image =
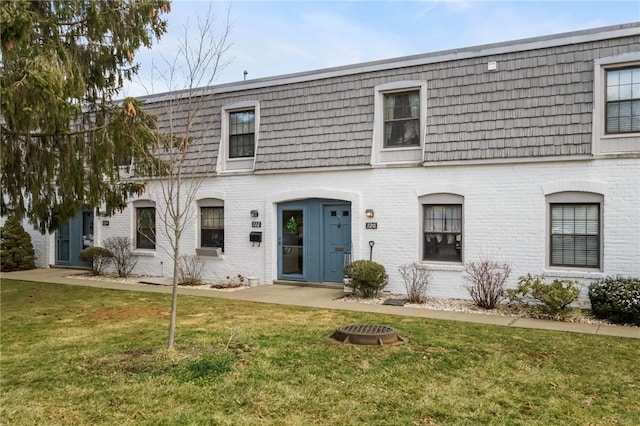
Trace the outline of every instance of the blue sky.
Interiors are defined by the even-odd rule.
[[[168,87],[162,75],[167,75],[165,62],[176,59],[179,42],[185,40],[185,26],[191,43],[197,39],[197,17],[205,16],[211,5],[217,27],[222,30],[229,7],[231,27],[229,37],[230,47],[225,58],[229,65],[217,73],[214,85],[242,80],[246,69],[248,79],[252,79],[411,55],[519,39],[631,22],[640,21],[640,0],[606,1],[506,1],[454,0],[392,1],[215,1],[173,0],[171,12],[165,16],[169,24],[168,32],[151,48],[137,52],[135,59],[141,66],[139,78],[125,88],[123,95],[134,96],[167,91]],[[181,82],[172,88],[180,88]]]

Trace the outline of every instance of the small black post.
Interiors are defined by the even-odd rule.
[[[372,261],[372,256],[373,248],[375,244],[375,242],[373,241],[369,241],[370,253],[370,259],[368,260]]]

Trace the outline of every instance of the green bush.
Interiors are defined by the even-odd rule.
[[[345,276],[351,279],[351,286],[356,292],[360,292],[364,298],[370,298],[378,294],[388,283],[388,278],[384,266],[372,261],[364,260],[357,260],[345,265],[344,271]]]
[[[35,254],[30,235],[26,232],[18,218],[12,215],[8,217],[4,225],[0,229],[0,268],[2,272],[35,269]]]
[[[589,287],[589,295],[592,311],[596,317],[609,320],[616,323],[631,323],[636,325],[640,325],[640,278],[608,277],[593,283]]]
[[[101,275],[110,262],[114,255],[108,250],[102,247],[93,246],[83,249],[79,254],[80,260],[86,263],[90,264],[91,268],[94,275]]]
[[[505,296],[514,302],[529,306],[536,306],[545,314],[552,316],[565,316],[570,310],[569,305],[577,301],[582,283],[574,280],[560,280],[556,279],[549,283],[545,282],[542,276],[528,274],[519,278],[519,283],[517,289],[509,289],[505,291]]]

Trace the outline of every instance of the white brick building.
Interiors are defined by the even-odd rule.
[[[463,287],[463,263],[486,258],[512,264],[511,286],[526,273],[591,281],[610,275],[640,276],[640,23],[542,37],[203,88],[206,103],[197,132],[205,148],[196,160],[207,176],[190,208],[195,212],[182,241],[182,253],[202,256],[206,261],[206,278],[216,281],[239,274],[259,277],[263,285],[282,280],[314,283],[341,282],[344,259],[372,259],[384,265],[390,276],[389,292],[404,292],[397,267],[417,260],[433,271],[431,295],[445,297],[469,297]],[[109,236],[129,236],[137,245],[138,263],[135,273],[168,276],[173,269],[160,219],[163,209],[157,182],[149,182],[144,196],[131,202],[122,214],[93,220],[94,241],[99,244]],[[162,130],[170,118],[168,100],[179,100],[183,93],[171,93],[144,98],[150,111],[159,114]],[[39,253],[42,265],[56,263],[56,238],[51,235]],[[154,223],[147,215],[155,215],[155,245],[140,240]],[[261,232],[261,243],[250,242],[250,233]]]

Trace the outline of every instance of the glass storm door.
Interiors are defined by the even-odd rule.
[[[304,210],[291,208],[282,208],[280,216],[279,244],[280,246],[280,270],[282,278],[297,279],[302,279],[304,274]]]

